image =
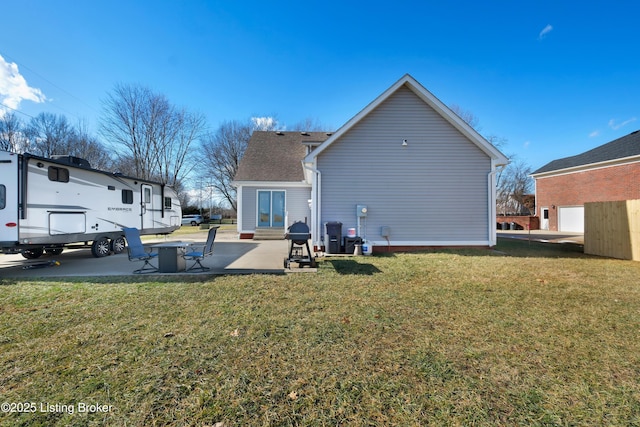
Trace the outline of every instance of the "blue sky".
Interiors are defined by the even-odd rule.
[[[342,125],[407,72],[447,105],[456,104],[478,117],[481,134],[498,136],[508,141],[503,152],[516,155],[536,168],[554,159],[577,154],[640,129],[640,33],[636,26],[640,7],[634,2],[515,0],[463,1],[296,1],[263,2],[231,0],[68,1],[22,0],[3,3],[0,43],[0,101],[20,111],[25,121],[43,111],[65,115],[73,123],[82,120],[92,129],[97,129],[103,101],[117,83],[140,83],[167,96],[172,103],[205,114],[213,131],[224,120],[275,115],[282,126],[292,125],[308,117],[319,121],[332,131]]]

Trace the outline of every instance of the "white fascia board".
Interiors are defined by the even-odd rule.
[[[640,156],[632,156],[628,157],[610,160],[602,162],[583,165],[567,168],[533,174],[529,175],[534,179],[551,177],[575,173],[600,169],[632,163],[640,162]]]

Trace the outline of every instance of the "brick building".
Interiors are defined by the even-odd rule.
[[[584,203],[591,202],[614,201],[640,199],[640,131],[635,132],[578,155],[552,161],[532,173],[536,186],[536,213],[540,218],[540,228],[557,231],[567,231],[584,232]]]

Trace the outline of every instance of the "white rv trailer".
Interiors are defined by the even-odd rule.
[[[0,252],[11,253],[21,252],[26,258],[37,258],[45,252],[59,254],[66,245],[91,242],[91,253],[96,257],[122,252],[126,246],[122,227],[137,227],[141,234],[168,234],[179,228],[181,223],[181,207],[176,193],[169,187],[159,183],[93,169],[86,160],[68,156],[56,156],[50,159],[29,154],[17,154],[0,150]]]

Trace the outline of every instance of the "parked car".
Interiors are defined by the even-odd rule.
[[[184,225],[189,225],[196,226],[201,224],[204,220],[202,216],[200,215],[186,215],[182,217],[182,221],[181,224]]]

